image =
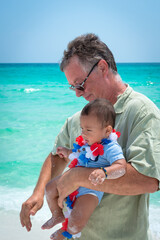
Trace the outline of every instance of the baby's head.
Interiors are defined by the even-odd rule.
[[[115,123],[115,119],[116,115],[114,109],[112,105],[108,100],[104,99],[96,99],[96,100],[89,102],[82,110],[80,118],[80,123],[82,131],[82,136],[85,141],[90,145],[91,145],[96,142],[100,143],[103,138],[108,138],[114,127]]]

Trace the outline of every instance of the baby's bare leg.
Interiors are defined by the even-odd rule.
[[[91,215],[98,204],[98,198],[95,196],[90,194],[86,194],[77,198],[70,216],[69,215],[68,223],[68,227],[67,231],[71,234],[73,235],[79,233],[84,228],[88,221]],[[52,234],[50,238],[53,240],[62,240],[66,238],[61,234],[65,231],[61,229],[60,229],[56,231],[56,232]]]
[[[79,233],[84,228],[93,212],[97,206],[98,204],[98,198],[95,196],[90,194],[86,194],[77,198],[74,206],[70,216],[68,220],[68,232],[73,235]]]
[[[58,205],[58,196],[57,185],[56,183],[59,177],[57,177],[49,182],[46,186],[45,190],[46,192],[46,196],[47,202],[52,214],[52,216],[44,225],[43,223],[42,229],[49,229],[56,225],[57,224],[63,222],[65,219],[62,210]]]

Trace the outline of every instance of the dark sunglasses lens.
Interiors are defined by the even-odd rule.
[[[77,86],[76,88],[77,90],[84,91],[84,88],[81,86]]]
[[[69,89],[73,91],[77,90],[76,89],[80,91],[84,91],[84,88],[81,86],[70,86]]]

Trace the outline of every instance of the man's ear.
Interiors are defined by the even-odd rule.
[[[107,62],[103,59],[102,58],[98,64],[98,67],[102,74],[105,75],[109,72],[108,71],[109,67]]]

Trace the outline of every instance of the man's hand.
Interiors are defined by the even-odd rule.
[[[22,206],[20,214],[20,219],[22,227],[26,227],[27,231],[30,231],[32,226],[31,220],[30,218],[31,214],[33,217],[39,209],[43,206],[43,197],[41,197],[33,193],[33,195],[22,204]]]
[[[63,208],[63,202],[66,197],[73,192],[79,188],[78,181],[78,177],[77,173],[78,173],[76,168],[73,168],[69,170],[62,175],[57,182],[57,189],[59,194],[58,203],[59,207]]]

